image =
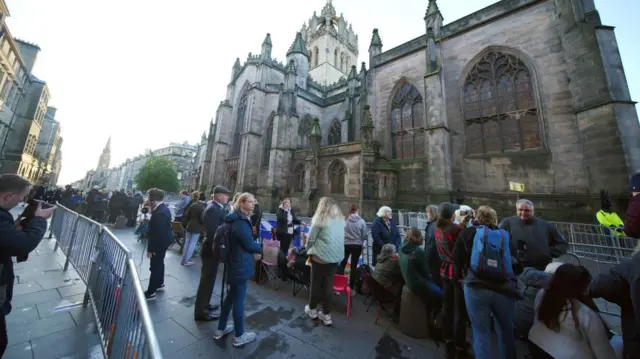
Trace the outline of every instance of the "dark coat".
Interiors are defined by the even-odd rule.
[[[433,222],[429,222],[425,228],[425,251],[427,259],[428,265],[428,269],[433,281],[440,287],[442,287],[442,279],[440,274],[440,270],[442,262],[437,249],[437,245],[435,235],[436,221],[431,221]]]
[[[0,315],[7,315],[11,310],[11,303],[13,292],[14,279],[13,262],[11,257],[16,256],[26,256],[37,247],[44,235],[47,227],[47,222],[44,218],[36,217],[29,221],[22,230],[18,230],[15,224],[13,215],[4,209],[0,209],[0,289],[5,291],[4,296],[6,299],[3,304],[0,300]]]
[[[204,221],[204,204],[200,202],[196,202],[189,206],[184,216],[184,221],[186,224],[186,228],[187,232],[192,233],[199,233],[203,232],[205,228]]]
[[[163,203],[156,207],[154,211],[152,212],[149,224],[148,243],[147,251],[153,253],[166,251],[173,241],[173,234],[171,226],[172,217],[169,208]]]
[[[206,237],[204,241],[202,246],[201,257],[206,258],[212,258],[214,253],[212,247],[216,230],[223,222],[226,216],[226,212],[224,208],[222,208],[220,204],[214,202],[204,210],[204,230],[206,233]]]
[[[276,214],[277,221],[276,219],[276,236],[287,235],[289,226],[288,227],[287,215],[286,211],[278,207]],[[293,209],[291,209],[292,221],[291,226],[296,225],[302,222],[297,218]]]
[[[526,337],[534,322],[535,316],[535,312],[534,305],[536,296],[540,289],[546,289],[546,288],[551,277],[551,275],[543,271],[540,271],[534,268],[528,267],[523,270],[522,274],[518,277],[520,291],[524,299],[516,302],[516,309],[514,321],[516,327],[522,335]]]
[[[591,283],[590,290],[590,296],[594,298],[601,298],[621,306],[621,319],[622,333],[625,351],[629,355],[629,358],[640,358],[640,253],[636,253],[631,259],[626,260],[610,269],[608,273],[601,274]]]
[[[260,235],[261,222],[263,214],[263,212],[261,208],[257,203],[254,207],[253,213],[250,218],[251,223],[253,228],[255,228],[255,233],[254,238],[258,238]]]
[[[231,237],[229,243],[231,251],[231,260],[230,267],[227,271],[227,283],[232,284],[237,284],[248,281],[255,274],[255,265],[253,255],[262,253],[262,247],[254,240],[251,227],[251,223],[249,217],[238,211],[234,211],[225,217],[225,222],[232,223]]]
[[[389,228],[380,217],[376,217],[373,222],[371,229],[371,233],[373,240],[374,244],[381,247],[389,243],[395,245],[398,252],[400,248],[402,240],[401,235],[398,229],[394,220],[392,219],[389,220]]]
[[[628,236],[634,238],[640,238],[640,195],[636,195],[629,201],[628,208],[626,214],[626,219],[624,223],[624,233]]]
[[[421,247],[411,242],[405,241],[399,253],[398,252],[400,270],[405,284],[413,293],[428,293],[442,296],[441,290],[433,281],[429,273],[425,252]]]

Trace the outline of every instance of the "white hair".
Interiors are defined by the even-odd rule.
[[[381,206],[383,207],[380,207],[376,215],[378,217],[384,217],[392,213],[392,209],[390,207],[386,206]]]
[[[534,209],[534,205],[533,202],[527,199],[519,199],[516,203],[516,207],[517,207],[523,204],[526,205],[532,209]]]
[[[565,263],[557,261],[558,262],[552,262],[547,265],[544,271],[548,274],[553,275],[557,269]]]

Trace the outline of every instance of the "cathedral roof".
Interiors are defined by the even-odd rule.
[[[302,36],[301,32],[297,32],[295,39],[288,51],[287,56],[294,53],[300,53],[308,57],[308,54],[306,44],[302,37]]]

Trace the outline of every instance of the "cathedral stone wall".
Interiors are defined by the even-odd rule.
[[[447,98],[447,115],[452,131],[453,185],[468,192],[506,192],[510,181],[523,182],[527,193],[584,193],[589,185],[585,171],[583,153],[569,90],[561,40],[556,30],[553,2],[544,2],[456,37],[448,39],[442,43],[443,67]],[[478,54],[493,46],[497,51],[513,49],[529,68],[530,73],[534,76],[533,85],[541,120],[540,128],[544,149],[515,153],[511,156],[501,155],[474,158],[466,155],[461,90],[471,62],[475,60]]]

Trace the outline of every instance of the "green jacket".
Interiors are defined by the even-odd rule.
[[[400,270],[406,286],[413,292],[429,290],[431,278],[429,274],[426,254],[422,247],[416,245],[416,244],[405,241],[399,253]]]
[[[378,258],[373,274],[373,279],[381,285],[381,286],[395,294],[399,294],[402,288],[403,281],[398,258],[396,258],[389,256],[385,256],[381,254]]]
[[[307,255],[316,257],[326,263],[340,263],[344,257],[344,231],[345,223],[343,220],[333,219],[329,221],[328,226],[322,227],[312,225],[308,234],[306,247],[307,251]]]

